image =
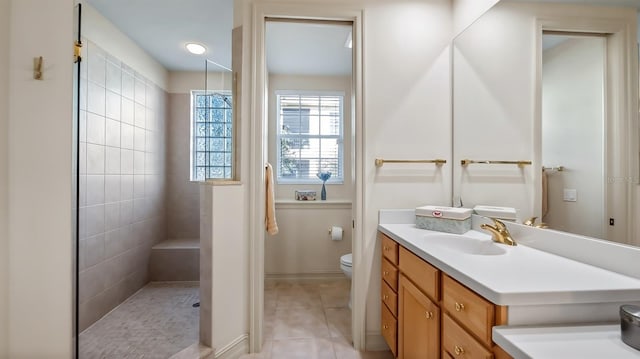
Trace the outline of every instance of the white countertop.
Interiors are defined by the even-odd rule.
[[[612,324],[608,325],[569,326],[547,327],[493,327],[493,341],[515,358],[567,358],[594,359],[613,358],[617,359],[640,358],[640,352],[622,342],[620,335],[620,324]]]
[[[429,243],[429,235],[452,236],[450,240],[456,240],[455,235],[419,229],[413,224],[379,224],[378,229],[411,251],[492,302],[499,305],[527,305],[626,302],[636,302],[640,296],[640,280],[580,262],[522,245],[512,247],[500,244],[493,244],[504,254],[494,255],[475,255],[444,248]],[[487,246],[492,246],[491,235],[476,231],[469,231],[465,235],[486,241]]]

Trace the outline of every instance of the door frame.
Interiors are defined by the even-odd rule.
[[[620,225],[612,227],[606,224],[604,232],[607,239],[624,237],[624,243],[633,244],[635,228],[632,218],[635,212],[635,186],[638,182],[638,87],[638,69],[637,36],[635,32],[635,19],[628,16],[606,19],[599,17],[571,17],[564,15],[548,15],[537,18],[535,27],[536,47],[535,92],[534,123],[533,127],[535,163],[541,163],[542,127],[542,39],[543,31],[554,31],[570,33],[606,34],[605,84],[604,124],[604,158],[605,164],[604,173],[606,177],[604,183],[604,217],[616,218]],[[541,214],[541,191],[537,190],[534,211]],[[541,176],[536,182],[537,188],[541,188]],[[621,185],[613,186],[616,182]]]
[[[267,18],[331,21],[347,21],[353,23],[352,111],[352,150],[354,174],[354,191],[352,207],[352,214],[354,222],[352,240],[353,264],[352,332],[354,347],[359,350],[365,348],[365,322],[366,284],[360,280],[361,267],[364,241],[362,237],[363,199],[363,98],[362,49],[363,9],[348,7],[310,5],[302,4],[275,4],[253,3],[251,20],[252,30],[251,83],[252,83],[250,140],[253,146],[250,155],[250,190],[249,271],[249,330],[250,352],[261,352],[263,339],[264,305],[264,274],[265,230],[264,226],[265,210],[265,164],[268,158],[268,132],[267,91],[266,87],[267,81],[265,39],[265,25]]]

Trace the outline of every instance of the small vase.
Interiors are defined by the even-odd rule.
[[[321,200],[326,200],[326,191],[325,184],[324,181],[322,186],[321,193]]]

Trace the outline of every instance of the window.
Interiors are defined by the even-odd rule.
[[[277,172],[278,183],[297,183],[318,182],[317,173],[329,171],[333,174],[328,182],[337,183],[343,183],[343,94],[329,93],[308,93],[288,91],[281,91],[276,93],[277,97],[277,155],[278,159]]]
[[[203,181],[207,179],[233,179],[233,158],[232,154],[233,144],[233,124],[231,94],[219,92],[192,91],[192,130],[191,179],[195,181]]]

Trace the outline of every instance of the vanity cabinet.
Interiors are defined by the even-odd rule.
[[[506,324],[506,307],[495,305],[403,247],[379,231],[378,235],[382,244],[382,281],[381,285],[382,317],[382,334],[395,356],[400,359],[463,358],[474,359],[501,358],[510,358],[507,354],[493,343],[491,339],[492,326]]]
[[[440,350],[440,308],[404,275],[400,275],[399,292],[398,341],[398,357],[403,358],[437,358]]]
[[[381,278],[382,278],[381,289],[382,310],[381,317],[381,331],[394,356],[398,356],[397,336],[398,324],[397,318],[398,312],[398,268],[399,258],[398,251],[399,245],[388,237],[381,237],[382,251]]]

